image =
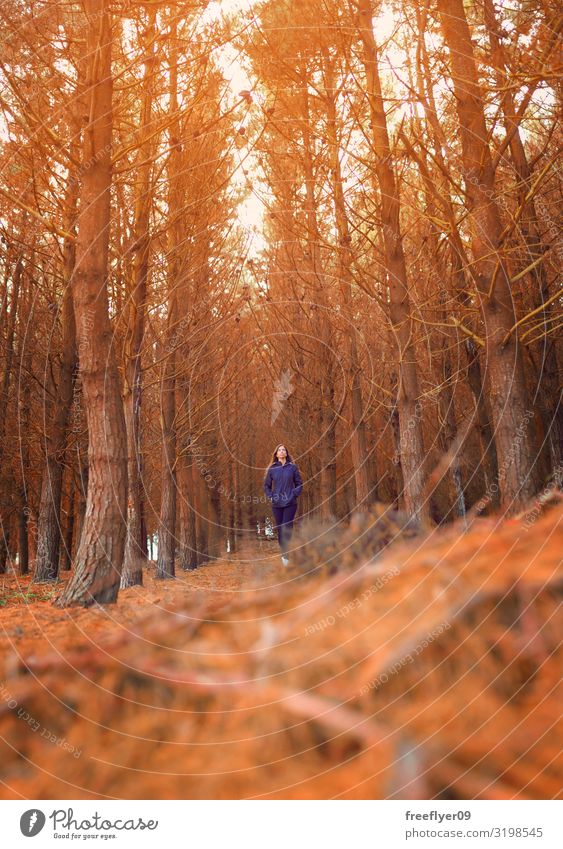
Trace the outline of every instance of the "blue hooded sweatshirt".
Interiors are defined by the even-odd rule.
[[[264,490],[267,497],[274,506],[285,507],[295,504],[303,488],[303,482],[298,468],[296,464],[288,460],[283,464],[277,459],[268,469],[264,482]]]

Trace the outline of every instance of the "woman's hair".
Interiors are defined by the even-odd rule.
[[[288,462],[293,462],[292,458],[286,444],[284,443],[279,443],[274,450],[271,460],[266,471],[266,476],[271,465],[273,465],[277,460],[277,453],[278,449],[282,446],[286,448],[287,456],[286,458]]]

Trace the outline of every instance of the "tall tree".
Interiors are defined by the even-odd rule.
[[[398,369],[399,379],[397,405],[399,415],[401,464],[404,478],[404,494],[406,510],[413,516],[421,516],[428,512],[428,505],[424,502],[425,460],[419,385],[406,263],[400,223],[400,196],[394,171],[378,66],[378,54],[373,28],[373,10],[371,0],[358,0],[357,8],[359,33],[363,47],[363,59],[373,145],[374,165],[380,192],[381,215],[387,278],[389,290],[389,317],[398,348]]]
[[[88,120],[84,130],[80,200],[77,228],[76,262],[72,277],[72,293],[75,313],[80,369],[88,426],[88,448],[89,476],[86,510],[72,577],[55,603],[61,607],[117,601],[125,548],[127,488],[126,433],[121,391],[108,308],[107,276],[110,217],[110,193],[112,178],[112,97],[113,85],[111,61],[113,33],[109,0],[85,0],[84,9],[85,42],[88,59],[85,100],[88,105]]]
[[[155,145],[152,117],[157,58],[155,47],[155,10],[150,8],[148,21],[142,40],[145,56],[145,64],[142,92],[140,139],[135,170],[134,205],[133,265],[131,288],[127,305],[126,353],[124,399],[124,406],[127,436],[128,487],[127,532],[124,562],[120,586],[125,587],[142,584],[143,563],[146,556],[142,523],[143,511],[142,457],[141,442],[142,366],[141,360],[147,305],[147,282],[149,270],[150,237],[149,226],[152,196],[150,181]]]
[[[563,407],[562,390],[558,380],[558,368],[555,341],[549,332],[553,311],[553,305],[546,267],[546,247],[543,243],[534,198],[533,174],[522,138],[520,126],[521,119],[515,101],[509,73],[509,62],[503,42],[503,34],[493,0],[484,0],[484,16],[491,52],[491,59],[498,87],[505,131],[516,180],[518,207],[516,214],[525,245],[524,269],[529,269],[527,277],[531,285],[531,308],[542,321],[544,334],[540,337],[536,395],[540,397],[540,404],[552,467],[555,472],[557,485],[563,486]]]
[[[330,172],[334,205],[334,210],[338,239],[338,274],[342,295],[342,308],[348,324],[348,355],[347,394],[349,398],[349,414],[351,450],[356,492],[356,509],[363,513],[369,507],[369,487],[365,420],[362,395],[357,332],[353,311],[353,276],[352,272],[353,258],[351,246],[352,242],[344,198],[343,181],[340,163],[340,148],[338,136],[336,110],[336,96],[337,92],[334,67],[327,47],[323,46],[322,50],[326,108],[327,112],[327,137],[330,149]]]
[[[487,384],[491,402],[499,467],[502,507],[515,510],[534,494],[537,486],[533,465],[537,454],[533,427],[529,424],[534,413],[530,408],[508,267],[503,251],[503,228],[499,209],[495,199],[494,173],[485,118],[483,97],[479,84],[471,36],[462,0],[437,0],[445,42],[448,46],[460,133],[467,205],[472,223],[471,242],[474,262],[473,275],[485,326]]]
[[[43,472],[37,534],[37,555],[34,573],[34,581],[39,582],[55,580],[58,576],[61,535],[61,517],[60,513],[68,422],[73,399],[73,382],[77,365],[76,330],[71,284],[75,261],[77,200],[78,196],[78,180],[76,171],[70,171],[66,200],[65,227],[69,235],[65,238],[64,247],[62,305],[60,309],[62,329],[62,344],[58,383],[49,382],[45,400],[46,458]],[[72,155],[79,157],[80,132],[75,123],[76,130],[71,145]],[[46,371],[52,374],[52,364],[48,363]]]
[[[169,90],[170,134],[170,151],[168,178],[168,204],[171,220],[168,243],[167,286],[167,319],[165,353],[160,390],[160,416],[162,435],[161,500],[158,542],[157,577],[163,579],[175,577],[177,480],[176,463],[176,415],[175,392],[176,379],[177,289],[179,282],[181,234],[180,230],[181,186],[180,120],[178,114],[178,53],[176,21],[172,20],[170,32]]]

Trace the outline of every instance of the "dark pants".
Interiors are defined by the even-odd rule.
[[[282,507],[276,505],[272,505],[272,509],[275,522],[274,528],[277,532],[279,543],[283,554],[287,553],[293,530],[293,522],[297,508],[297,503],[291,505]]]

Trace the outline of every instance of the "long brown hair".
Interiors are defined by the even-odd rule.
[[[283,446],[286,450],[287,454],[286,461],[293,462],[291,455],[287,446],[285,443],[279,443],[274,450],[271,461],[266,471],[266,476],[269,469],[278,459],[276,455],[279,448]]]

